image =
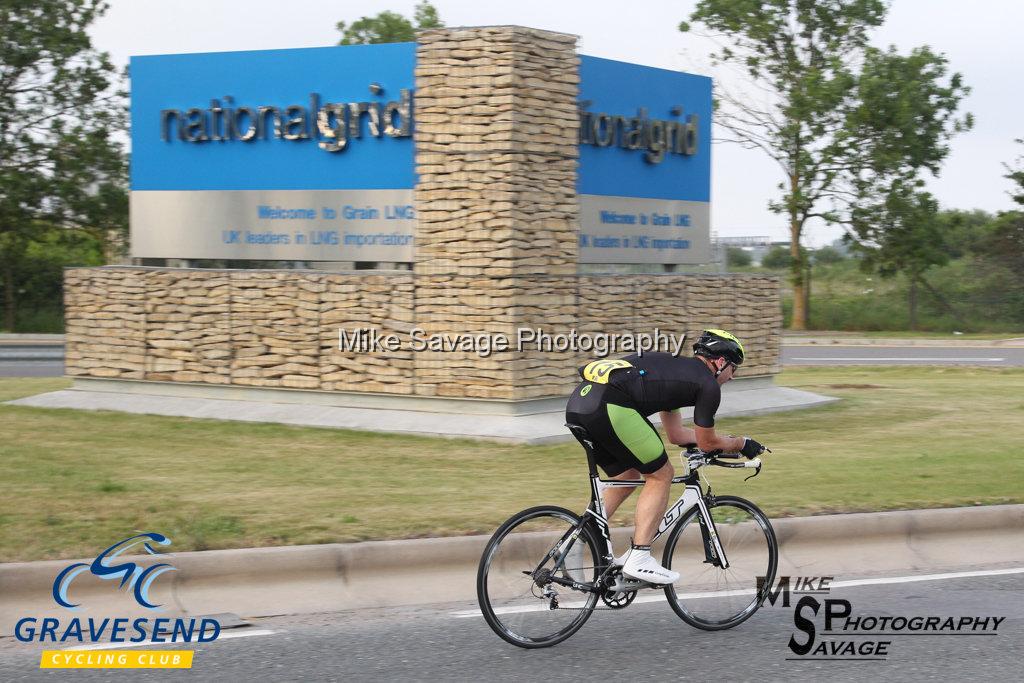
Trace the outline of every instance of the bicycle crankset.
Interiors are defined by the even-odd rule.
[[[624,577],[620,571],[616,571],[613,575],[605,579],[605,589],[601,594],[602,601],[611,609],[622,609],[632,603],[636,596],[638,589],[645,586],[643,582],[630,580]]]
[[[620,609],[624,608],[633,602],[637,594],[637,590],[629,591],[616,591],[612,589],[608,589],[601,594],[601,598],[605,605],[612,609]]]

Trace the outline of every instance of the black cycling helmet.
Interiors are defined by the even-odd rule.
[[[711,360],[721,357],[737,366],[743,364],[745,353],[742,343],[733,335],[723,330],[717,329],[709,329],[704,331],[693,346],[694,356],[702,356]]]

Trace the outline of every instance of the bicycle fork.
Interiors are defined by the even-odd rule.
[[[698,510],[698,521],[706,557],[705,562],[726,570],[729,564],[712,516],[702,495],[697,500]]]

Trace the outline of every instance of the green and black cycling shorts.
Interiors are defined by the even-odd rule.
[[[587,429],[594,443],[594,450],[597,463],[610,478],[634,468],[646,475],[661,468],[668,460],[664,445],[658,433],[650,421],[630,405],[629,398],[612,385],[584,380],[573,392],[566,407],[566,419],[569,424],[578,424]]]

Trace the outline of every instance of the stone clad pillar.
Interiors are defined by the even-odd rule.
[[[564,327],[575,319],[575,279],[578,251],[578,206],[576,197],[578,117],[576,104],[579,81],[575,36],[519,27],[431,29],[418,35],[415,106],[417,232],[415,273],[417,321],[427,334],[504,333],[514,340],[517,328],[560,319]],[[482,360],[474,353],[416,353],[417,394],[509,399],[526,398],[518,385],[537,386],[537,360],[520,353],[499,353]]]
[[[579,81],[575,36],[519,27],[432,29],[418,35],[415,106],[418,227],[416,238],[416,274],[519,276],[531,274],[566,275],[576,274],[578,210],[576,197],[578,116],[576,106]]]

